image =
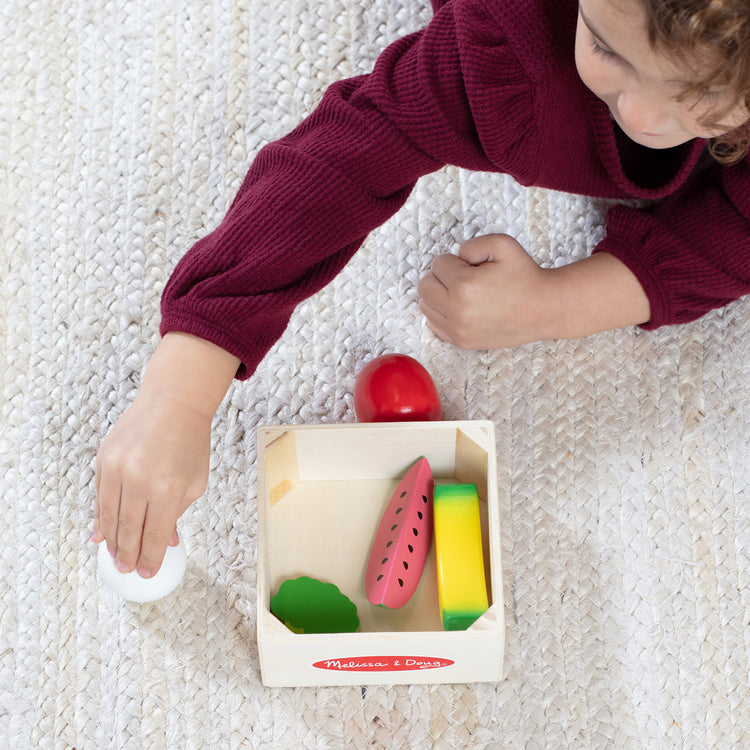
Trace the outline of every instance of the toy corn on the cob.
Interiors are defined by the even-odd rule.
[[[472,484],[439,484],[434,487],[434,536],[436,556],[439,603],[443,627],[447,630],[465,630],[489,607],[485,580],[478,498],[476,486]]]

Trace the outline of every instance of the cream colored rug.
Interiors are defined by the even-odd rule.
[[[583,257],[601,235],[604,205],[595,201],[520,187],[508,179],[447,169],[422,181],[401,213],[373,236],[338,280],[298,310],[289,329],[250,382],[234,385],[215,422],[210,488],[180,524],[192,550],[183,586],[155,605],[126,605],[99,587],[92,531],[94,455],[103,437],[135,395],[140,374],[158,339],[159,295],[177,258],[220,220],[257,148],[291,129],[319,100],[328,81],[369,70],[380,48],[429,19],[428,0],[165,0],[4,0],[0,5],[0,325],[2,333],[0,427],[0,748],[270,748],[743,748],[750,744],[750,304],[744,301],[692,325],[651,333],[630,330],[491,353],[464,353],[429,334],[416,306],[415,285],[434,254],[454,250],[463,239],[493,230],[511,232],[545,265]],[[505,675],[498,684],[426,686],[266,689],[261,685],[256,644],[256,428],[259,424],[353,422],[353,377],[367,359],[388,350],[413,354],[435,375],[448,419],[492,419],[496,426],[507,624]]]

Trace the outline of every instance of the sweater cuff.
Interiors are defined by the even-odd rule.
[[[649,321],[638,326],[645,330],[653,330],[670,323],[670,308],[665,291],[658,278],[647,264],[637,255],[632,252],[632,244],[624,242],[615,236],[608,235],[594,248],[593,252],[606,252],[620,260],[635,276],[642,287],[649,301],[650,307],[650,317]]]

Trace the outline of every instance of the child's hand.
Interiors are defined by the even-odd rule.
[[[116,565],[123,573],[136,569],[142,577],[148,578],[159,570],[168,544],[177,545],[176,521],[194,500],[202,495],[207,483],[212,417],[170,399],[168,395],[141,391],[136,400],[116,424],[102,445],[97,458],[96,482],[97,492],[94,541],[106,540],[110,553],[116,552]]]
[[[143,577],[149,577],[159,571],[167,546],[178,544],[175,525],[178,518],[204,491],[207,483],[212,419],[239,366],[239,360],[220,348],[204,340],[183,333],[168,333],[159,345],[146,371],[140,392],[132,406],[123,414],[101,446],[97,459],[96,478],[97,494],[93,541],[106,543],[120,570],[126,572],[137,569]]]
[[[478,237],[462,244],[458,255],[441,255],[434,260],[432,269],[419,283],[420,307],[431,330],[446,341],[465,349],[483,349],[502,348],[550,338],[574,338],[614,328],[645,323],[650,319],[650,303],[636,276],[616,257],[606,252],[599,252],[582,260],[558,268],[544,269],[537,265],[516,240],[506,235],[498,234]]]
[[[458,256],[449,254],[436,257],[431,270],[419,283],[420,307],[427,319],[428,327],[441,338],[464,349],[492,349],[518,345],[548,336],[551,300],[546,297],[546,271],[538,266],[517,241],[508,235],[497,234],[478,237],[461,244]]]

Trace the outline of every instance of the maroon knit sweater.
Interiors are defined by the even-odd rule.
[[[372,73],[332,84],[317,109],[290,134],[260,150],[222,224],[185,254],[168,283],[162,301],[162,334],[176,329],[208,340],[241,358],[239,377],[248,377],[284,330],[295,306],[327,284],[345,265],[369,232],[392,216],[403,204],[419,177],[450,164],[473,170],[508,173],[521,183],[604,198],[649,200],[646,208],[618,205],[608,211],[606,237],[594,250],[609,252],[624,262],[639,279],[652,305],[648,328],[689,321],[750,292],[750,159],[726,168],[711,161],[701,139],[661,152],[640,147],[618,133],[605,105],[581,84],[573,62],[577,0],[452,0],[437,13],[427,28],[393,43],[379,58]]]

